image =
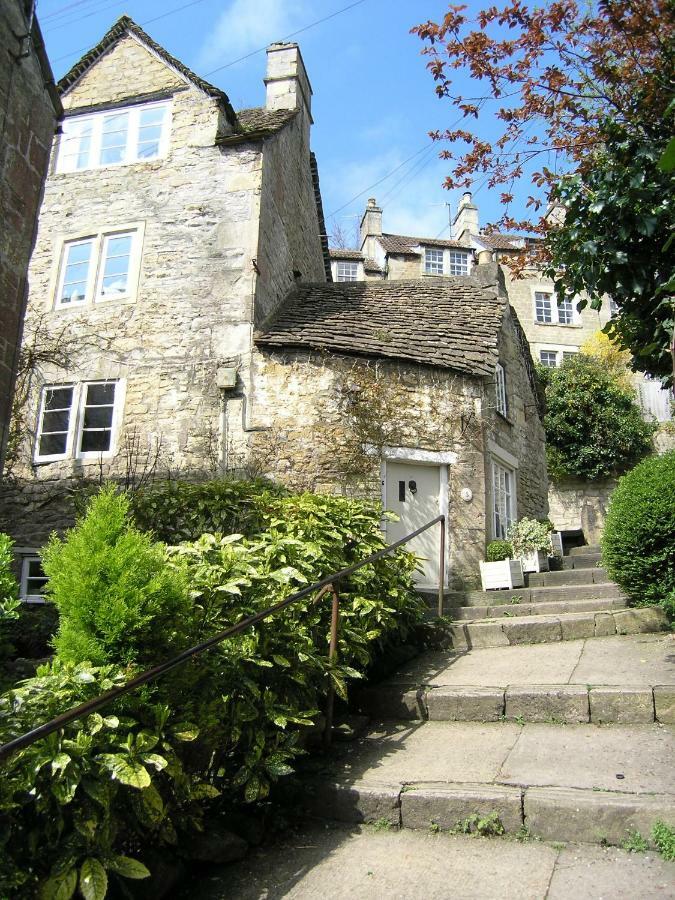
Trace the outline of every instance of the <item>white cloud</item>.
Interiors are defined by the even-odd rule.
[[[214,28],[201,49],[200,56],[200,67],[206,67],[222,65],[251,51],[280,40],[290,33],[306,24],[311,17],[312,5],[306,0],[233,0],[220,15]]]

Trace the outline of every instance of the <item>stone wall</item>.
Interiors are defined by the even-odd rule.
[[[549,490],[550,517],[558,531],[583,531],[587,543],[597,544],[601,537],[610,497],[617,483],[616,479],[610,479],[593,482],[575,479],[557,483],[551,483]]]
[[[2,325],[0,332],[0,474],[2,469],[11,409],[11,403],[27,288],[26,274],[35,236],[35,224],[47,169],[50,148],[60,109],[38,27],[34,22],[33,37],[18,41],[15,35],[26,35],[28,27],[25,11],[28,5],[21,0],[3,0],[0,11],[0,318]]]

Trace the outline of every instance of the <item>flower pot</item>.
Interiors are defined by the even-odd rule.
[[[524,586],[523,570],[520,560],[507,559],[495,562],[480,562],[482,590],[511,589]]]
[[[549,571],[548,555],[546,551],[540,550],[535,550],[521,556],[521,560],[523,572],[529,573],[532,572],[542,572]]]

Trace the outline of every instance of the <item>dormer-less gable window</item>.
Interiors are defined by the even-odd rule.
[[[58,173],[76,172],[88,169],[150,161],[165,155],[167,149],[170,120],[169,102],[161,102],[135,106],[91,114],[68,117],[64,120],[63,131],[60,141],[56,169]]]

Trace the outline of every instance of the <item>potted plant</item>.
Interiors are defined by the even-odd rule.
[[[538,521],[530,518],[524,518],[510,527],[508,537],[513,547],[514,556],[521,560],[524,572],[540,572],[549,570],[548,556],[551,551],[550,530],[550,523]]]
[[[486,554],[487,562],[480,562],[481,581],[483,590],[503,589],[511,589],[524,586],[523,570],[520,560],[513,558],[514,554],[512,545],[509,541],[495,540],[488,544]]]

